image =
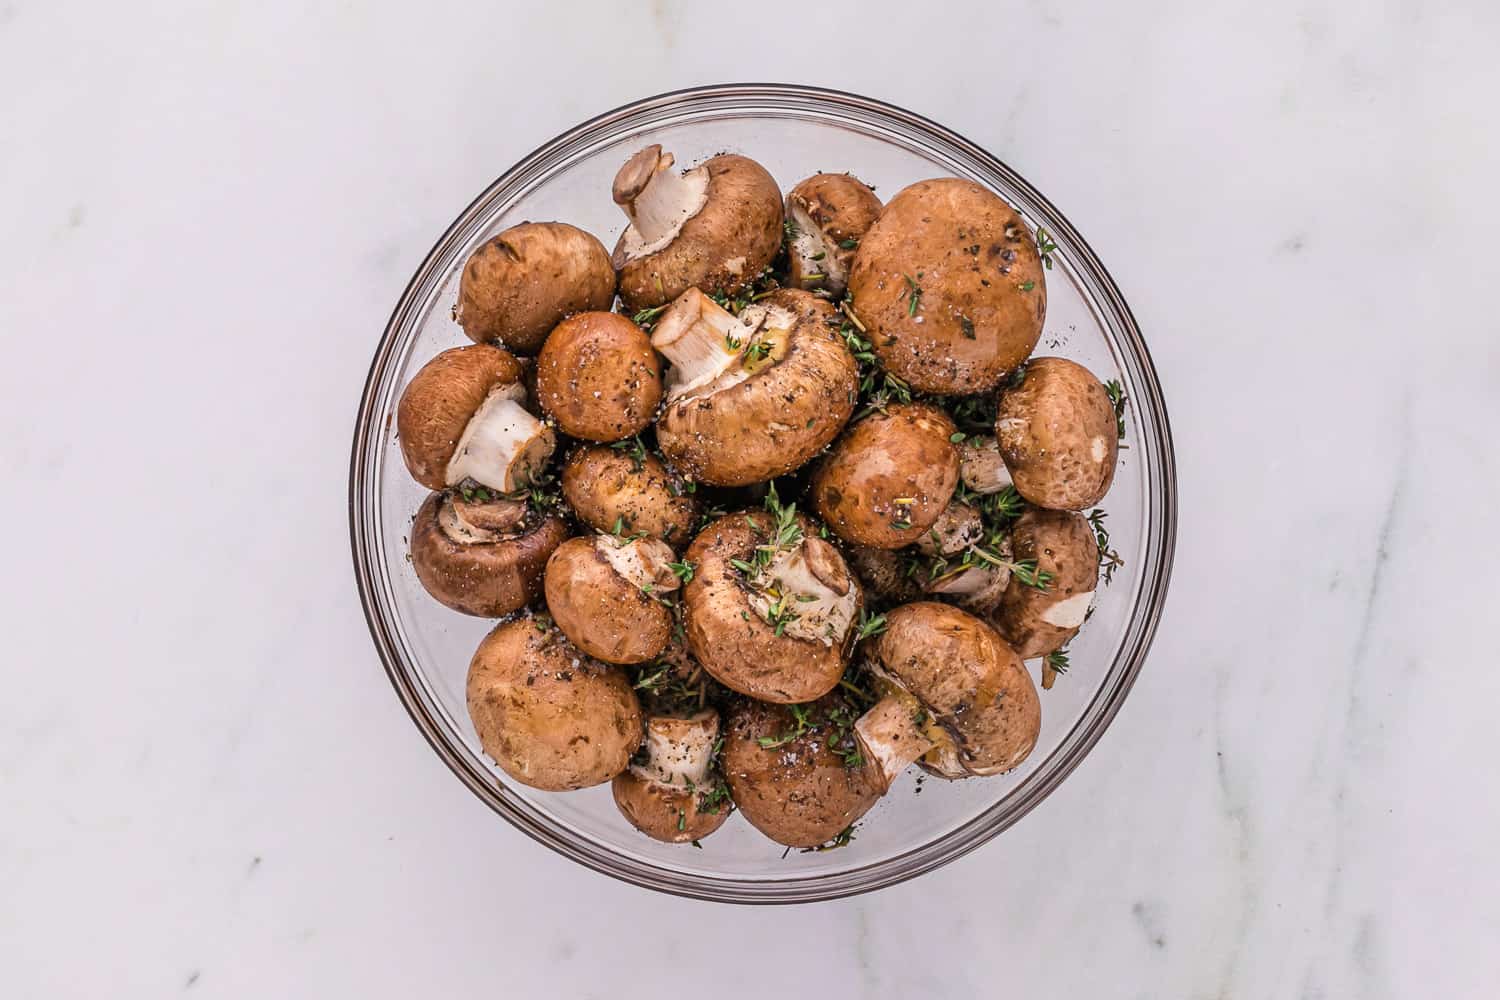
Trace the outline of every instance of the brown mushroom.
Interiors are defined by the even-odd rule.
[[[917,541],[928,531],[948,505],[958,481],[960,459],[951,438],[956,432],[953,422],[941,408],[926,404],[888,404],[883,411],[875,411],[852,424],[821,460],[812,478],[811,495],[815,508],[834,533],[848,542],[878,548],[897,549]]]
[[[410,528],[410,557],[417,577],[429,594],[452,610],[481,617],[502,617],[518,610],[541,595],[543,572],[548,560],[569,533],[563,519],[530,511],[524,502],[494,498],[466,501],[461,495],[433,493],[421,506]]]
[[[947,505],[928,529],[915,543],[917,550],[925,555],[934,556],[952,556],[983,540],[985,533],[985,527],[979,510],[969,504],[954,500]]]
[[[724,774],[739,812],[755,827],[775,842],[792,847],[812,848],[831,841],[866,813],[885,791],[877,766],[861,756],[852,728],[857,711],[837,691],[807,705],[772,705],[746,699],[734,703],[728,711],[722,756]]]
[[[1041,357],[1029,362],[1019,383],[1002,391],[997,412],[996,434],[1000,450],[1018,493],[1033,505],[1054,509],[1079,510],[1096,505],[1112,485],[1118,452],[1117,419],[1107,390],[1087,368],[1061,357]]]
[[[757,162],[736,154],[721,154],[686,172],[674,171],[674,157],[654,144],[634,154],[615,177],[612,195],[630,220],[613,253],[621,300],[631,312],[666,304],[693,287],[732,294],[752,283],[778,254],[782,234],[782,202],[775,180]]]
[[[624,771],[642,739],[642,719],[638,701],[622,669],[593,660],[572,646],[559,630],[540,618],[525,617],[499,624],[482,641],[471,662],[467,680],[467,707],[484,751],[512,778],[532,787],[554,792],[602,784]]]
[[[1023,658],[1041,657],[1060,650],[1081,628],[1093,599],[1098,576],[1099,554],[1095,533],[1085,517],[1075,512],[1030,508],[1016,521],[1010,536],[1016,562],[1035,562],[1034,582],[1043,586],[1029,585],[1014,572],[1001,600],[996,626]]]
[[[644,744],[626,771],[613,778],[612,791],[618,809],[635,827],[652,838],[667,843],[694,843],[719,829],[733,808],[727,788],[714,769],[714,748],[720,729],[719,713],[711,707],[687,716],[655,715],[647,718]]]
[[[678,589],[679,580],[670,567],[674,553],[664,542],[653,538],[596,534],[590,537],[576,537],[563,542],[546,562],[545,592],[548,609],[557,625],[580,650],[598,659],[615,664],[634,664],[651,660],[663,651],[671,635],[673,623],[671,609],[662,602],[662,597]]]
[[[1002,199],[974,182],[952,177],[918,182],[897,193],[859,244],[849,278],[849,294],[882,366],[920,391],[963,396],[988,391],[1029,356],[1040,338],[1046,307],[1045,279],[1038,249],[1022,218]]]
[[[664,457],[684,474],[712,485],[739,486],[763,481],[799,468],[835,438],[851,414],[857,394],[858,366],[835,329],[835,312],[826,301],[798,290],[780,290],[743,309],[737,318],[696,289],[689,289],[661,316],[652,334],[652,344],[670,360],[665,407],[657,423],[658,444]]]
[[[897,550],[879,549],[858,545],[848,545],[845,550],[847,561],[870,595],[881,603],[901,603],[917,599],[923,591],[912,569],[915,563]]]
[[[727,687],[767,702],[792,703],[813,700],[835,687],[843,673],[861,601],[861,589],[836,549],[818,537],[808,521],[783,507],[776,517],[761,511],[728,514],[707,525],[688,549],[684,560],[695,568],[683,591],[684,622],[688,648],[707,672]]]
[[[627,441],[628,448],[587,445],[574,450],[563,465],[561,480],[562,495],[579,519],[599,532],[644,533],[679,548],[685,546],[691,539],[700,506],[694,485],[667,470],[658,457]]]
[[[865,755],[877,765],[885,788],[912,762],[924,757],[944,776],[994,775],[1017,767],[1033,749],[1040,733],[1040,702],[1034,685],[1020,658],[990,625],[963,610],[934,602],[916,602],[887,611],[885,630],[869,644],[867,665],[884,697],[855,724]]]
[[[786,201],[787,218],[791,227],[788,245],[788,269],[790,286],[813,291],[825,291],[834,296],[842,295],[847,285],[848,275],[859,241],[876,221],[881,211],[881,202],[870,187],[849,174],[819,173],[802,181],[789,192]]]
[[[660,364],[647,335],[626,317],[610,312],[585,312],[570,317],[555,327],[537,359],[537,395],[540,405],[564,433],[587,440],[609,442],[632,436],[648,426],[660,401],[662,388]]]
[[[443,351],[421,368],[404,390],[397,411],[398,436],[408,470],[419,483],[436,491],[471,480],[499,492],[512,492],[526,484],[544,466],[556,444],[552,431],[524,408],[523,368],[506,350],[488,345],[474,345]]]
[[[536,223],[525,222],[505,230],[476,249],[463,268],[455,317],[468,336],[476,342],[498,342],[517,353],[534,354],[554,327],[569,313],[609,309],[615,293],[615,274],[607,250],[594,236],[573,226],[558,222]]]

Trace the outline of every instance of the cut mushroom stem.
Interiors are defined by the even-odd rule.
[[[976,508],[964,503],[955,502],[948,505],[929,529],[915,543],[918,550],[927,555],[951,556],[961,552],[984,537],[984,527],[980,513]]]
[[[595,537],[595,548],[620,576],[647,594],[678,590],[680,580],[670,567],[675,557],[673,550],[660,539],[649,537],[622,539],[612,535],[600,534]]]
[[[632,259],[653,253],[671,241],[686,222],[701,211],[706,202],[710,177],[707,168],[702,166],[683,172],[675,171],[673,154],[663,152],[658,143],[637,151],[619,170],[613,183],[612,196],[630,220],[630,232],[626,235],[627,255]]]
[[[639,752],[628,769],[641,779],[684,790],[689,790],[707,784],[713,761],[713,751],[719,728],[719,715],[711,707],[687,717],[653,716],[647,722],[642,756]]]
[[[804,537],[798,545],[777,551],[758,579],[748,601],[756,613],[781,630],[781,634],[822,643],[827,647],[842,646],[854,619],[858,603],[858,596],[848,572],[836,550],[827,542],[815,537]]]
[[[999,492],[1012,484],[1011,477],[1003,461],[996,438],[992,436],[965,439],[960,448],[960,477],[965,486],[977,493],[988,495]]]
[[[754,329],[695,288],[691,288],[676,299],[658,321],[652,335],[652,346],[666,357],[673,366],[668,395],[669,403],[714,382],[731,370],[737,368],[741,352],[754,333]]]
[[[551,430],[520,404],[526,390],[518,383],[498,387],[489,394],[465,427],[446,469],[446,480],[449,485],[458,485],[468,478],[499,492],[512,492],[526,485],[545,464],[555,448],[555,436]]]
[[[453,541],[460,544],[492,543],[520,531],[524,526],[528,507],[524,501],[500,499],[485,502],[471,501],[451,496],[446,498],[438,513],[439,528]]]
[[[825,289],[835,294],[841,293],[847,284],[847,271],[837,247],[828,237],[799,201],[795,198],[788,201],[788,209],[796,235],[789,243],[788,251],[797,257],[802,286],[815,291]]]

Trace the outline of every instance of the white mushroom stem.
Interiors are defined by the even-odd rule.
[[[643,780],[683,789],[702,787],[707,783],[713,757],[713,747],[719,733],[719,715],[714,709],[706,709],[688,717],[653,716],[647,721],[644,744],[646,755],[645,763],[631,763],[630,772]]]
[[[927,714],[916,698],[893,685],[891,691],[857,721],[854,728],[863,748],[865,757],[876,764],[885,789],[914,761],[933,750],[937,745],[929,733]]]
[[[658,321],[651,338],[653,347],[665,356],[672,365],[667,397],[669,403],[712,383],[734,370],[739,373],[738,382],[749,375],[738,365],[740,354],[755,332],[753,327],[741,321],[696,288],[690,288],[675,300]]]
[[[1039,615],[1042,621],[1055,627],[1067,629],[1078,628],[1083,625],[1094,596],[1093,590],[1076,594],[1053,603]]]
[[[639,589],[651,593],[676,590],[681,582],[668,565],[674,560],[674,553],[666,543],[657,538],[643,537],[624,541],[611,535],[598,534],[594,541],[596,550],[620,576]]]
[[[984,534],[984,526],[979,511],[970,505],[954,501],[946,507],[933,524],[915,543],[918,550],[927,555],[952,556],[981,540]]]
[[[960,447],[960,477],[965,486],[977,493],[988,495],[999,492],[1012,483],[1011,476],[1002,459],[996,437],[967,438]]]
[[[499,492],[511,492],[525,485],[545,463],[555,449],[555,438],[552,431],[519,403],[525,396],[525,388],[517,383],[493,389],[467,424],[446,469],[446,483],[456,486],[468,478]]]
[[[624,249],[629,260],[654,254],[673,240],[686,222],[701,211],[707,199],[710,178],[706,167],[702,166],[680,173],[674,170],[674,157],[669,153],[663,153],[659,145],[652,145],[638,152],[622,166],[615,179],[612,194],[631,222],[625,236]]]
[[[926,587],[927,592],[954,597],[959,605],[967,609],[987,611],[997,606],[1010,580],[1011,572],[1009,566],[995,566],[985,563],[974,563],[956,572],[938,578]]]
[[[748,598],[751,607],[767,622],[782,622],[782,634],[832,647],[843,644],[853,623],[859,597],[837,551],[827,542],[815,537],[804,537],[798,545],[777,551],[757,580],[757,585]]]
[[[465,505],[457,502],[450,496],[444,500],[438,511],[439,528],[453,541],[460,544],[477,544],[492,543],[514,535],[524,524],[527,507],[523,501],[498,501],[486,507],[498,508],[488,519],[489,525],[479,524],[465,516]]]
[[[789,252],[796,256],[802,286],[808,290],[816,291],[825,289],[835,295],[841,294],[846,287],[848,274],[840,258],[837,246],[818,225],[798,200],[789,198],[787,207],[796,235],[790,242]],[[813,275],[822,275],[821,279],[809,278]]]

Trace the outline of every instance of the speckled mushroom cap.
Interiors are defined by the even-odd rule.
[[[517,531],[494,534],[493,540],[466,542],[451,537],[440,524],[440,512],[455,501],[449,494],[432,493],[420,507],[410,527],[410,552],[413,570],[428,593],[449,608],[469,615],[498,618],[516,611],[541,596],[543,572],[549,557],[569,534],[565,521],[554,515],[533,515]]]
[[[635,664],[653,659],[666,647],[673,628],[673,614],[662,598],[679,584],[667,565],[674,555],[666,543],[650,538],[620,539],[603,533],[564,541],[548,559],[544,580],[547,607],[558,627],[584,652],[608,663]]]
[[[1010,538],[1015,561],[1035,561],[1037,574],[1046,573],[1050,577],[1044,590],[1025,585],[1014,573],[1002,597],[996,619],[999,630],[1024,658],[1040,657],[1060,649],[1080,630],[1093,598],[1098,579],[1099,551],[1094,531],[1085,517],[1075,512],[1029,508],[1014,524]]]
[[[688,492],[688,483],[668,470],[654,454],[599,445],[584,445],[570,453],[562,468],[561,484],[562,494],[579,519],[598,531],[611,532],[618,525],[625,534],[644,532],[679,549],[689,544],[701,505],[695,492]]]
[[[1018,385],[1006,388],[999,397],[995,437],[1017,492],[1033,505],[1056,509],[1079,510],[1099,504],[1112,484],[1118,457],[1117,419],[1106,388],[1086,367],[1061,357],[1043,357],[1030,360]]]
[[[849,277],[849,294],[882,366],[921,391],[953,395],[973,394],[993,389],[1008,372],[1027,359],[1040,338],[1046,309],[1045,277],[1038,249],[1024,221],[1003,199],[974,182],[954,177],[920,181],[898,192],[860,242]]]
[[[635,435],[649,425],[662,396],[661,365],[647,335],[628,318],[611,312],[584,312],[564,320],[551,333],[537,358],[536,377],[537,398],[542,408],[565,434],[590,441],[611,442]]]
[[[470,420],[494,389],[519,383],[523,374],[522,365],[505,349],[489,345],[472,345],[445,350],[428,361],[415,375],[402,394],[397,411],[397,429],[403,457],[412,477],[431,490],[445,489],[447,466]]]

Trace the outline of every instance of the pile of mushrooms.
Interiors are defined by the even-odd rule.
[[[469,663],[467,703],[481,747],[510,778],[556,792],[609,783],[622,817],[652,839],[698,845],[738,810],[753,828],[789,848],[836,848],[913,765],[947,780],[1004,774],[1024,763],[1041,734],[1041,696],[1068,665],[1067,646],[1090,616],[1099,579],[1118,568],[1098,505],[1110,488],[1125,427],[1124,393],[1069,359],[1031,356],[1042,334],[1054,244],[993,192],[955,177],[915,182],[883,205],[872,188],[848,173],[815,173],[782,194],[773,176],[751,158],[727,152],[685,167],[655,144],[624,162],[609,193],[626,222],[611,254],[595,236],[562,222],[520,223],[486,240],[463,266],[453,317],[473,343],[437,354],[409,381],[398,406],[396,434],[410,475],[429,492],[409,531],[411,568],[428,593],[454,612],[498,620]]]

